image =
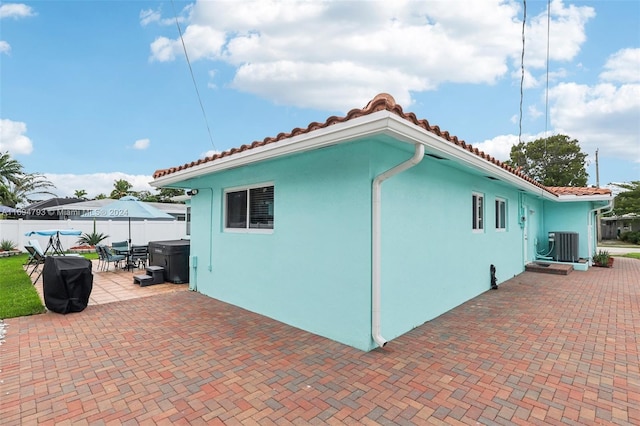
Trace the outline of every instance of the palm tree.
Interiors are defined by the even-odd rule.
[[[85,190],[81,189],[82,190],[75,190],[74,192],[74,196],[75,198],[84,199],[86,198],[87,193]]]
[[[55,188],[55,186],[42,175],[38,173],[31,173],[29,174],[23,174],[15,185],[12,183],[7,186],[10,194],[10,204],[5,204],[11,207],[14,207],[20,203],[29,204],[41,199],[40,195],[56,196],[56,194],[50,191],[51,188]]]
[[[0,202],[4,205],[15,207],[15,202],[13,199],[9,186],[13,184],[14,185],[18,183],[23,172],[23,167],[18,161],[10,157],[9,152],[0,154]]]
[[[131,195],[131,189],[133,185],[127,181],[123,179],[118,180],[114,181],[114,190],[110,193],[110,198],[115,199],[119,199],[127,195]]]

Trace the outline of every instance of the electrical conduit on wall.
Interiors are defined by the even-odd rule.
[[[374,340],[379,347],[385,346],[387,342],[381,335],[381,187],[383,182],[389,178],[405,171],[421,162],[424,157],[424,145],[417,143],[415,146],[414,154],[412,158],[380,174],[374,178],[372,185],[372,303],[371,307],[372,315],[372,336]]]

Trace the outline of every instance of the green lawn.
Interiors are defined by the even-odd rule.
[[[628,253],[621,257],[626,257],[631,258],[640,259],[640,253]]]
[[[0,276],[3,277],[0,283],[0,319],[12,318],[16,317],[43,313],[45,308],[37,292],[28,275],[25,271],[22,266],[28,259],[27,253],[22,255],[0,258]]]
[[[0,281],[0,319],[4,319],[37,314],[45,312],[45,308],[30,278],[22,266],[28,259],[28,254],[20,254],[22,255],[0,258],[0,276],[3,278]],[[96,252],[82,255],[89,259],[93,259],[97,258]],[[34,272],[34,275],[39,272]]]

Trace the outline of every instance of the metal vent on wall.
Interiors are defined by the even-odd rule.
[[[550,245],[553,240],[553,247],[552,256],[555,261],[576,262],[579,260],[578,250],[579,244],[579,234],[575,232],[550,232],[549,237]]]

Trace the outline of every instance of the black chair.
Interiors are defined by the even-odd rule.
[[[132,245],[130,257],[129,261],[130,265],[134,265],[138,268],[142,268],[146,267],[147,262],[148,258],[148,247],[140,245]]]

